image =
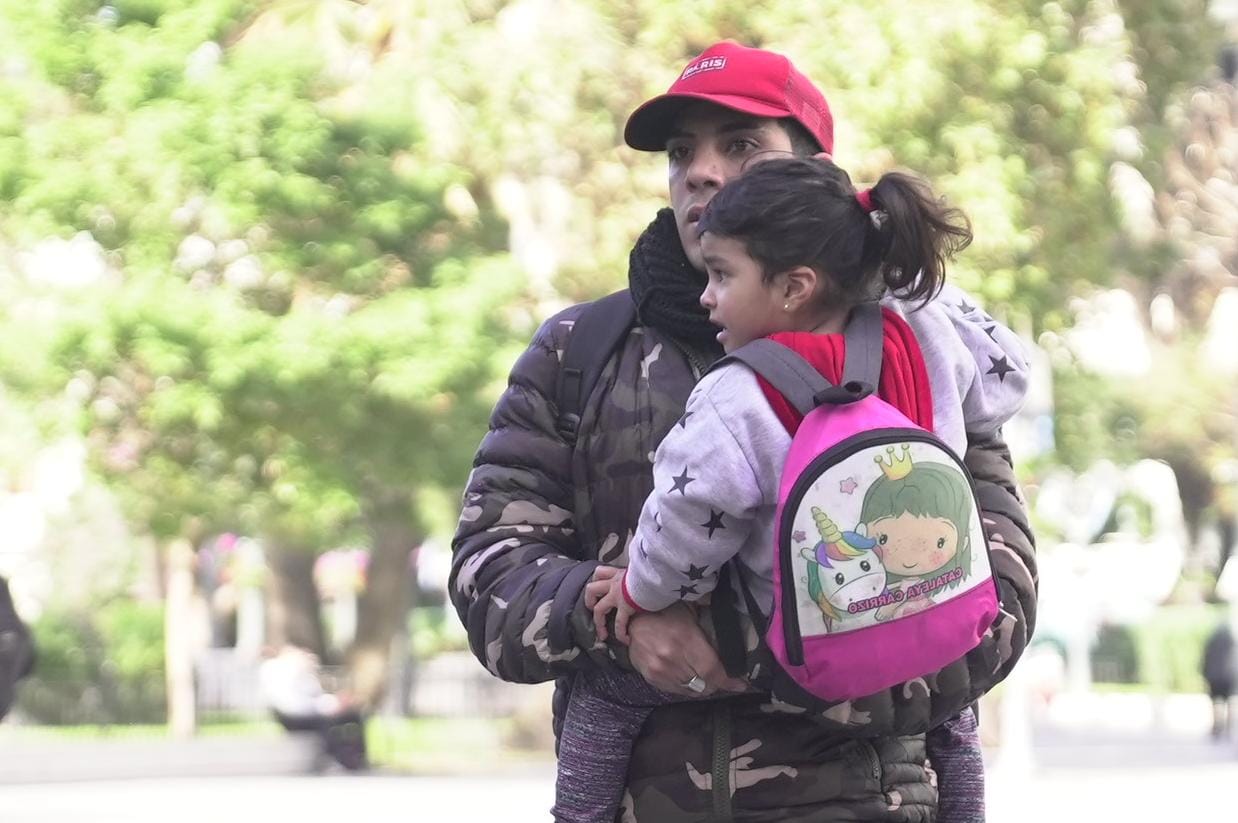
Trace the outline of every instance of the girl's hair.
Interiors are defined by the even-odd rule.
[[[938,573],[955,568],[971,569],[971,554],[970,529],[972,513],[972,494],[965,481],[957,471],[936,463],[923,462],[915,464],[905,477],[894,479],[883,476],[874,481],[866,492],[861,508],[860,521],[871,528],[873,523],[885,518],[908,514],[918,517],[928,517],[946,520],[954,526],[958,541],[955,556]],[[952,581],[946,588],[954,588],[960,581]],[[897,570],[888,569],[889,573],[897,575]]]
[[[848,174],[832,163],[822,159],[793,157],[761,161],[723,187],[711,200],[698,223],[700,233],[710,232],[742,241],[751,257],[761,264],[766,279],[799,265],[808,265],[825,277],[825,300],[849,306],[880,296],[882,283],[900,298],[927,302],[942,288],[946,260],[971,243],[970,224],[962,212],[943,203],[921,179],[898,172],[884,174],[870,191],[872,214],[861,204]]]

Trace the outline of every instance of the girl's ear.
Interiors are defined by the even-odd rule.
[[[796,310],[810,302],[817,293],[820,277],[814,269],[808,266],[799,266],[786,271],[783,285],[784,291],[783,299],[791,310]]]

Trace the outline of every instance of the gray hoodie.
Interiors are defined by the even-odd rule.
[[[753,373],[743,365],[729,364],[706,375],[691,392],[684,416],[659,445],[654,458],[654,489],[645,502],[638,527],[628,548],[628,568],[625,583],[629,597],[644,610],[659,611],[679,600],[695,601],[714,589],[722,564],[737,557],[759,604],[772,604],[772,551],[780,478],[792,439],[769,405]],[[922,349],[932,390],[935,432],[960,458],[966,449],[967,433],[992,434],[1019,410],[1028,388],[1029,368],[1023,346],[1016,334],[992,319],[963,290],[947,285],[934,300],[919,310],[889,299],[884,304],[905,317]]]

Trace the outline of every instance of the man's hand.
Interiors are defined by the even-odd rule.
[[[660,612],[647,612],[634,615],[629,624],[629,657],[636,670],[653,686],[668,693],[699,698],[721,690],[741,692],[748,688],[745,680],[728,677],[716,652],[697,623],[694,611],[684,603],[677,603]],[[698,691],[686,686],[695,676],[704,681],[704,691]]]

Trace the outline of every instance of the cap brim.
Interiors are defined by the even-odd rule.
[[[783,108],[742,96],[698,93],[662,94],[648,101],[636,109],[627,120],[624,132],[624,139],[627,145],[640,151],[663,151],[671,134],[672,127],[676,118],[683,108],[695,101],[705,101],[749,115],[768,118],[779,118],[791,116],[790,112]]]

